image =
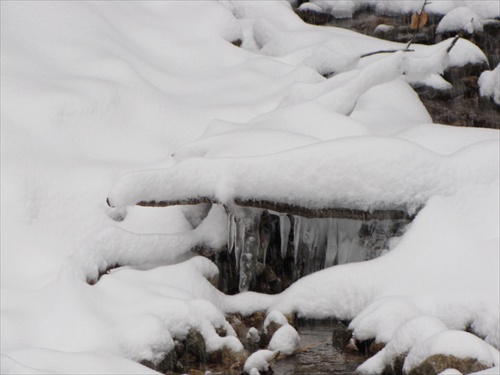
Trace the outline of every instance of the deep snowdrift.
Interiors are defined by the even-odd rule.
[[[490,344],[499,348],[499,232],[498,203],[499,138],[496,130],[450,128],[434,124],[408,83],[438,74],[445,68],[485,60],[482,52],[469,42],[459,41],[449,55],[443,53],[451,41],[435,46],[417,46],[411,57],[401,53],[360,58],[363,53],[404,46],[333,28],[319,28],[301,23],[287,2],[2,2],[1,225],[2,373],[152,373],[138,360],[156,360],[173,347],[173,338],[183,338],[192,327],[201,331],[210,350],[227,347],[238,351],[242,346],[224,318],[225,312],[265,310],[296,311],[300,316],[352,318],[356,337],[387,341],[414,318],[434,316],[449,330],[469,329]],[[403,207],[409,210],[425,205],[397,246],[389,254],[370,262],[340,266],[304,278],[279,296],[262,296],[251,292],[229,297],[216,290],[208,280],[218,273],[214,264],[190,251],[198,245],[222,248],[227,238],[225,211],[217,205],[195,230],[179,207],[151,209],[127,206],[143,199],[178,199],[202,194],[227,203],[237,195],[286,200],[316,207],[334,204],[364,208]],[[485,19],[497,16],[485,1],[467,2],[466,6]],[[85,282],[116,263],[128,265],[103,276],[93,287]],[[481,84],[486,95],[493,95],[489,76],[485,74]],[[219,338],[214,328],[224,328],[229,335]],[[276,346],[284,345],[293,336],[290,332]],[[327,81],[321,73],[338,72]],[[242,39],[241,49],[230,42]],[[106,206],[107,194],[115,208]],[[408,2],[389,2],[405,7]]]

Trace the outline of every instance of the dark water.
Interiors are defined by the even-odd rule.
[[[357,367],[367,358],[363,355],[346,353],[337,348],[332,345],[332,334],[335,323],[330,321],[300,321],[298,331],[301,338],[301,348],[306,349],[294,355],[277,361],[273,365],[274,374],[279,375],[303,374],[316,375],[352,375]]]

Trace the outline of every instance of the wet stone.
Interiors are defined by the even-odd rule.
[[[333,324],[332,329],[332,343],[334,347],[342,349],[348,345],[349,341],[352,336],[352,330],[348,329],[348,324],[341,321],[338,321]]]

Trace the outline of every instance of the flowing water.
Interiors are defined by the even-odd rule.
[[[301,348],[297,354],[277,361],[272,367],[275,375],[307,374],[312,375],[352,375],[357,367],[367,358],[363,355],[355,353],[346,353],[332,343],[332,333],[336,323],[332,321],[299,321],[298,332],[301,338]]]

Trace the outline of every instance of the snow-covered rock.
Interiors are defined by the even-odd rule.
[[[270,363],[276,360],[276,359],[279,354],[278,350],[273,351],[265,349],[261,349],[250,355],[244,365],[244,371],[251,373],[251,371],[268,371]]]
[[[474,11],[466,7],[459,7],[452,10],[444,16],[437,26],[436,33],[440,34],[448,32],[455,32],[463,30],[469,34],[473,34],[475,32],[483,32],[483,21],[481,17],[477,15]]]
[[[467,373],[480,371],[484,369],[499,365],[500,356],[500,352],[477,337],[467,332],[460,331],[449,330],[434,335],[414,346],[409,352],[404,364],[403,371],[410,374],[418,372],[417,368],[420,366],[427,366],[426,361],[433,362],[430,365],[436,368],[440,372],[449,367],[453,367]],[[449,363],[455,363],[455,366],[450,366]]]
[[[482,96],[488,97],[492,98],[495,103],[500,106],[500,63],[496,68],[491,71],[484,71],[479,78],[478,83],[481,97]]]
[[[289,355],[293,354],[300,346],[300,339],[299,335],[295,329],[291,325],[287,324],[281,327],[274,333],[268,346],[268,349],[272,351],[279,351],[280,354]]]

